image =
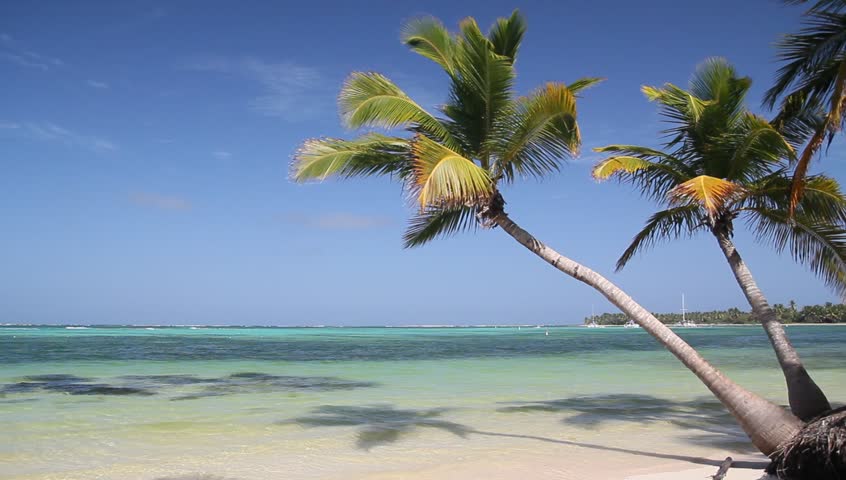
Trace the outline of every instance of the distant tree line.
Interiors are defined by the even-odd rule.
[[[806,323],[811,324],[842,323],[846,322],[846,305],[829,302],[822,305],[810,305],[797,309],[796,303],[791,300],[787,306],[780,304],[773,305],[773,309],[782,323]],[[744,311],[737,308],[702,312],[686,312],[685,318],[698,324],[752,324],[757,323],[750,312]],[[596,323],[603,325],[624,325],[628,319],[623,313],[604,313],[595,317]],[[674,324],[682,321],[682,313],[654,313],[657,319],[666,324]],[[584,324],[590,323],[591,317],[585,317]]]

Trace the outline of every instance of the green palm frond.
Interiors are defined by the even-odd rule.
[[[455,38],[449,32],[440,21],[432,17],[424,17],[410,21],[403,29],[401,37],[403,43],[407,45],[415,52],[434,61],[450,74],[454,73],[454,59],[456,44]]]
[[[698,206],[693,205],[686,205],[659,211],[651,216],[644,227],[633,239],[629,246],[617,261],[615,270],[620,271],[638,253],[653,246],[661,241],[677,239],[686,236],[690,236],[700,229],[704,227]]]
[[[526,30],[526,24],[525,20],[518,10],[514,10],[509,18],[501,18],[497,20],[489,33],[488,37],[493,47],[493,52],[499,55],[509,58],[512,64],[516,61],[516,57],[524,34]]]
[[[829,10],[838,11],[846,9],[846,0],[783,0],[785,4],[792,5],[799,5],[813,2],[813,4],[809,10]]]
[[[430,207],[412,218],[406,231],[403,236],[403,243],[405,248],[418,247],[435,239],[451,236],[462,231],[475,230],[477,226],[475,215],[476,211],[474,207],[459,206],[452,208]]]
[[[306,140],[295,154],[291,167],[291,176],[294,181],[301,182],[312,180],[322,180],[333,175],[344,177],[378,175],[398,175],[401,179],[411,172],[410,151],[408,140],[403,138],[391,137],[374,133],[366,135],[354,140],[345,140],[329,138]]]
[[[563,160],[577,154],[581,141],[579,129],[577,123],[576,98],[565,84],[550,83],[526,97],[518,99],[511,115],[497,124],[492,146],[487,149],[496,154],[497,159],[493,169],[495,178],[501,176],[508,182],[513,181],[517,175],[541,177],[551,172],[557,171]]]
[[[778,113],[771,123],[776,130],[790,143],[794,150],[798,150],[818,131],[825,129],[826,114],[816,99],[809,99],[802,92],[785,97],[782,102]]]
[[[488,197],[492,191],[493,186],[487,171],[481,168],[473,162],[445,146],[434,141],[423,135],[417,135],[412,144],[412,153],[414,168],[414,177],[411,189],[417,195],[420,206],[424,210],[429,207],[452,207],[476,203]]]
[[[772,108],[782,95],[788,95],[801,91],[810,96],[820,99],[827,98],[833,87],[846,45],[846,15],[836,10],[823,9],[819,10],[814,9],[806,13],[802,28],[798,33],[785,35],[777,45],[780,60],[785,63],[778,71],[774,85],[765,93],[764,103]]]
[[[771,171],[774,165],[781,163],[785,159],[791,159],[795,157],[795,151],[788,141],[765,119],[747,112],[743,117],[739,126],[736,140],[730,142],[731,158],[728,162],[729,168],[725,178],[743,181],[752,180]]]
[[[348,77],[343,86],[339,98],[339,108],[343,121],[348,128],[378,127],[390,129],[412,125],[442,140],[448,141],[450,136],[442,123],[417,104],[389,79],[378,73],[369,73],[355,72]]]
[[[465,148],[477,154],[482,163],[483,167],[487,168],[490,154],[483,149],[492,134],[494,124],[502,112],[511,108],[513,82],[515,74],[513,66],[509,57],[496,54],[493,50],[493,44],[481,32],[474,19],[468,18],[460,23],[461,34],[456,51],[456,73],[453,77],[450,100],[443,110],[461,132],[459,136]]]
[[[578,97],[577,94],[583,90],[590,88],[606,80],[605,78],[601,77],[586,77],[577,80],[567,85],[568,90]]]
[[[760,242],[770,243],[777,252],[788,250],[795,261],[806,266],[828,286],[842,296],[846,293],[846,233],[841,224],[837,225],[808,218],[797,212],[792,219],[785,212],[761,208],[752,210],[749,219]]]
[[[818,222],[827,222],[833,224],[846,224],[846,198],[841,190],[838,182],[833,178],[823,175],[815,175],[807,178],[805,194],[799,203],[796,210],[802,216]],[[786,172],[779,172],[747,186],[742,204],[744,208],[785,211],[791,197],[792,179]]]
[[[674,156],[648,147],[629,145],[611,145],[597,148],[593,150],[600,153],[613,153],[617,154],[598,163],[592,172],[595,179],[601,181],[614,176],[619,180],[630,183],[638,187],[646,197],[662,202],[667,200],[669,192],[678,185],[696,176],[698,171]]]
[[[751,79],[747,77],[739,77],[734,67],[723,58],[719,57],[713,57],[707,59],[698,66],[690,81],[690,93],[697,98],[710,102],[716,108],[710,109],[724,116],[717,121],[724,121],[728,123],[742,115],[745,110],[743,103],[747,92],[751,86]]]

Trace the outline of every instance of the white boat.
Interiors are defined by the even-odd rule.
[[[590,320],[585,326],[588,328],[604,328],[604,325],[601,325],[596,322],[594,310],[592,305],[592,313],[590,319]]]
[[[641,328],[640,326],[631,319],[629,319],[624,325],[625,328]]]
[[[688,328],[697,327],[697,325],[691,320],[686,319],[686,315],[685,300],[684,294],[682,294],[682,306],[681,310],[682,316],[682,320],[675,325],[679,327],[684,327]]]

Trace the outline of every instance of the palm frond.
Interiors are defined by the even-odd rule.
[[[493,52],[499,55],[509,58],[512,65],[516,60],[516,58],[522,38],[526,30],[526,25],[525,18],[520,14],[518,10],[514,10],[512,14],[509,18],[499,18],[489,33],[488,37],[493,47]]]
[[[514,69],[509,57],[495,53],[491,41],[481,33],[474,19],[469,18],[460,22],[461,34],[456,51],[456,73],[453,77],[451,88],[450,101],[444,106],[443,111],[452,121],[454,126],[462,132],[458,136],[469,151],[478,156],[484,167],[488,166],[489,154],[484,148],[492,133],[493,127],[502,112],[510,108],[514,76]]]
[[[747,77],[738,77],[735,69],[726,59],[719,57],[711,57],[699,64],[690,81],[690,93],[697,98],[708,101],[717,106],[716,110],[727,119],[727,123],[731,123],[731,119],[738,118],[744,109],[743,102],[746,94],[751,86],[751,79]]]
[[[577,120],[576,98],[565,84],[550,83],[526,97],[521,98],[516,102],[512,115],[505,117],[495,125],[496,133],[493,139],[494,146],[487,148],[495,153],[496,161],[494,168],[495,177],[501,176],[507,181],[513,181],[517,175],[529,175],[539,177],[558,170],[561,162],[566,158],[577,154],[581,141]]]
[[[776,116],[770,123],[791,145],[795,150],[799,150],[808,140],[812,136],[818,131],[825,128],[826,115],[819,103],[816,99],[809,99],[802,92],[785,97]]]
[[[837,181],[830,177],[823,175],[815,175],[807,178],[805,192],[797,207],[798,215],[815,221],[842,224],[846,223],[846,198],[843,194]],[[763,209],[782,212],[788,212],[792,186],[792,180],[786,171],[778,171],[755,182],[746,184],[742,199],[738,203],[741,210],[752,209]]]
[[[744,188],[733,182],[718,178],[705,175],[701,175],[676,186],[669,192],[671,204],[696,204],[706,210],[711,217],[715,217],[723,207],[737,197]]]
[[[306,140],[294,155],[291,167],[291,176],[294,181],[301,182],[312,180],[323,180],[329,176],[336,175],[343,177],[379,175],[397,175],[402,178],[408,175],[411,169],[409,140],[374,133],[366,135],[354,140],[345,140],[329,138]]]
[[[620,180],[636,185],[646,197],[662,202],[667,201],[669,191],[693,177],[697,176],[697,171],[681,159],[669,154],[651,148],[632,145],[611,145],[603,147],[595,148],[594,151],[602,153],[612,153],[616,154],[601,162],[594,167],[594,178],[600,182],[614,175]],[[633,159],[642,160],[642,164]],[[612,161],[619,157],[619,162]],[[632,156],[632,160],[625,158]]]
[[[402,42],[407,45],[415,52],[434,61],[450,74],[454,72],[455,39],[438,19],[431,17],[423,17],[411,21],[403,28],[401,36]]]
[[[418,247],[435,239],[451,236],[461,231],[474,230],[477,226],[474,207],[458,206],[453,208],[431,207],[416,215],[410,220],[409,225],[403,236],[403,243],[405,248]]]
[[[704,100],[698,98],[686,91],[672,84],[667,83],[662,87],[657,87],[643,86],[641,89],[648,100],[658,102],[661,106],[661,113],[671,122],[685,126],[698,123],[701,116],[705,109],[711,102]]]
[[[814,4],[810,7],[809,11],[818,10],[828,10],[830,9],[836,11],[846,9],[846,0],[783,0],[785,4],[792,5],[799,5],[814,2]]]
[[[578,97],[577,94],[583,90],[590,88],[606,80],[605,78],[601,77],[584,77],[573,82],[567,85],[568,90]]]
[[[726,178],[733,180],[746,181],[751,181],[771,171],[773,167],[781,162],[786,158],[791,159],[795,157],[795,151],[788,141],[765,119],[747,112],[741,120],[741,124],[737,130],[736,139],[730,143],[731,157],[728,162],[729,168]]]
[[[638,253],[655,245],[660,241],[676,239],[685,236],[691,236],[705,225],[701,221],[698,207],[694,205],[686,205],[659,211],[651,216],[644,227],[633,239],[629,246],[617,261],[616,266],[617,271],[622,270],[629,261]]]
[[[807,173],[812,159],[814,155],[820,148],[825,138],[826,130],[822,125],[814,134],[809,141],[795,165],[794,170],[789,209],[789,214],[792,215],[803,196],[805,187]]]
[[[765,94],[764,104],[772,108],[782,95],[792,95],[800,91],[824,104],[834,86],[841,64],[844,60],[843,53],[846,46],[846,15],[836,9],[813,9],[805,14],[804,27],[796,34],[785,35],[778,45],[780,61],[787,62],[778,70],[775,83]]]
[[[748,220],[753,226],[758,240],[770,244],[779,252],[788,250],[795,261],[806,266],[842,297],[846,292],[846,232],[842,226],[820,221],[797,214],[792,218],[782,211],[760,208],[752,210]]]
[[[598,181],[604,181],[614,175],[622,173],[633,173],[650,166],[654,164],[639,157],[627,156],[614,156],[606,159],[598,163],[592,170],[592,177]]]
[[[423,109],[387,78],[380,74],[356,72],[347,77],[339,96],[339,108],[343,121],[348,128],[378,127],[390,129],[411,124],[437,138],[448,141],[449,134],[441,122]]]
[[[445,146],[434,141],[423,135],[417,135],[412,144],[412,153],[414,168],[414,179],[411,190],[417,195],[421,209],[425,209],[432,206],[441,207],[452,207],[476,203],[489,196],[492,190],[492,183],[487,171],[481,168],[473,162]]]

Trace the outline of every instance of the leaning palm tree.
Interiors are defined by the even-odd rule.
[[[385,174],[400,181],[417,209],[403,240],[407,247],[418,246],[436,238],[479,226],[491,228],[498,226],[526,248],[562,272],[593,287],[658,340],[703,381],[737,419],[757,447],[767,455],[797,432],[802,422],[787,411],[735,384],[712,366],[690,346],[614,284],[592,270],[556,252],[517,225],[504,210],[505,202],[499,189],[524,176],[541,177],[558,171],[562,159],[576,154],[581,142],[577,121],[576,94],[600,80],[591,77],[570,83],[549,83],[526,96],[515,96],[513,89],[515,74],[514,65],[525,28],[524,19],[516,12],[510,18],[498,20],[486,36],[471,17],[461,22],[459,34],[452,34],[436,19],[426,18],[413,21],[403,31],[403,41],[415,52],[434,61],[446,72],[450,82],[449,98],[437,117],[413,101],[389,79],[377,73],[352,73],[343,86],[338,100],[344,125],[352,129],[369,128],[404,129],[409,135],[397,136],[369,133],[352,140],[325,138],[306,140],[294,156],[291,175],[296,181],[321,180],[331,176],[349,177]]]
[[[772,109],[782,99],[779,117],[788,117],[825,106],[821,120],[816,123],[813,133],[799,157],[793,173],[793,183],[790,208],[792,214],[804,191],[809,164],[828,136],[829,142],[842,129],[846,120],[842,112],[846,106],[846,0],[815,0],[804,16],[804,26],[798,33],[785,35],[778,44],[779,58],[785,63],[778,71],[775,83],[766,93],[764,103]],[[812,0],[784,0],[789,4],[808,4]]]
[[[652,215],[617,262],[617,270],[622,269],[636,253],[661,241],[708,231],[715,237],[758,321],[762,323],[776,353],[787,383],[789,402],[793,413],[806,421],[832,408],[823,393],[811,378],[789,340],[775,312],[769,305],[732,240],[735,220],[741,217],[752,227],[759,241],[773,246],[778,251],[788,250],[796,260],[806,265],[842,294],[846,289],[846,233],[842,227],[846,212],[846,200],[835,180],[821,175],[808,177],[804,195],[793,215],[789,215],[791,177],[787,165],[795,153],[790,141],[766,120],[749,112],[743,103],[752,81],[737,76],[734,69],[722,59],[709,59],[696,71],[687,92],[671,83],[659,88],[643,87],[646,96],[659,104],[662,114],[672,124],[663,150],[631,145],[613,145],[595,149],[612,155],[595,166],[593,174],[598,181],[613,177],[635,184],[647,196],[660,202],[664,209]]]

